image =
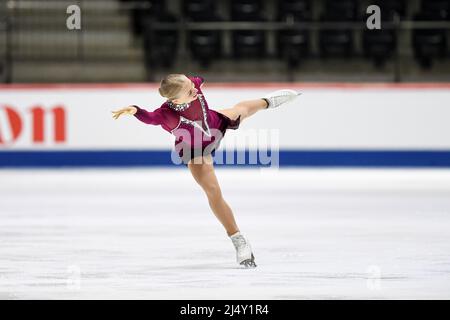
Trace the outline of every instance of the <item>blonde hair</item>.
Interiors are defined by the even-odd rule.
[[[159,91],[160,95],[168,99],[168,100],[172,100],[177,98],[180,90],[183,87],[184,83],[183,74],[170,74],[161,80],[160,85]]]

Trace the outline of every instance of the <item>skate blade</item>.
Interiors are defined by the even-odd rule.
[[[256,268],[257,266],[255,262],[251,260],[246,260],[242,262],[241,263],[240,265],[247,269]]]
[[[254,260],[254,256],[252,253],[251,259],[248,259],[241,262],[240,265],[245,267],[246,268],[256,268],[257,266]]]

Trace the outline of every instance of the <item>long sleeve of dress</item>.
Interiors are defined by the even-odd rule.
[[[160,107],[152,112],[145,110],[135,105],[133,106],[137,108],[137,112],[134,115],[136,118],[143,122],[147,124],[156,125],[160,125],[164,123],[164,114],[163,109],[162,111]]]
[[[135,105],[133,106],[137,108],[137,112],[134,115],[137,119],[147,124],[154,125],[161,125],[164,130],[170,131],[177,127],[179,122],[179,117],[173,112],[168,111],[162,108],[163,107],[158,108],[153,111],[148,111],[139,107]]]

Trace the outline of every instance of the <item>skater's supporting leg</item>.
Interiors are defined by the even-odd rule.
[[[211,156],[208,156],[205,160],[198,163],[191,160],[188,165],[192,175],[196,181],[202,188],[205,192],[210,206],[216,216],[225,228],[229,236],[239,231],[231,209],[224,199],[213,167]]]
[[[268,104],[265,99],[256,99],[252,100],[243,101],[235,105],[234,107],[226,109],[218,110],[217,111],[227,116],[232,120],[236,120],[241,115],[241,121],[250,116],[256,113],[257,111],[262,110],[267,108]]]

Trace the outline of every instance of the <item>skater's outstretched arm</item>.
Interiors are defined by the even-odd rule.
[[[122,114],[134,115],[138,119],[143,122],[147,124],[156,125],[160,125],[164,123],[166,119],[164,112],[159,108],[152,112],[150,112],[139,107],[134,105],[120,109],[116,111],[112,111],[114,119],[118,119]]]

